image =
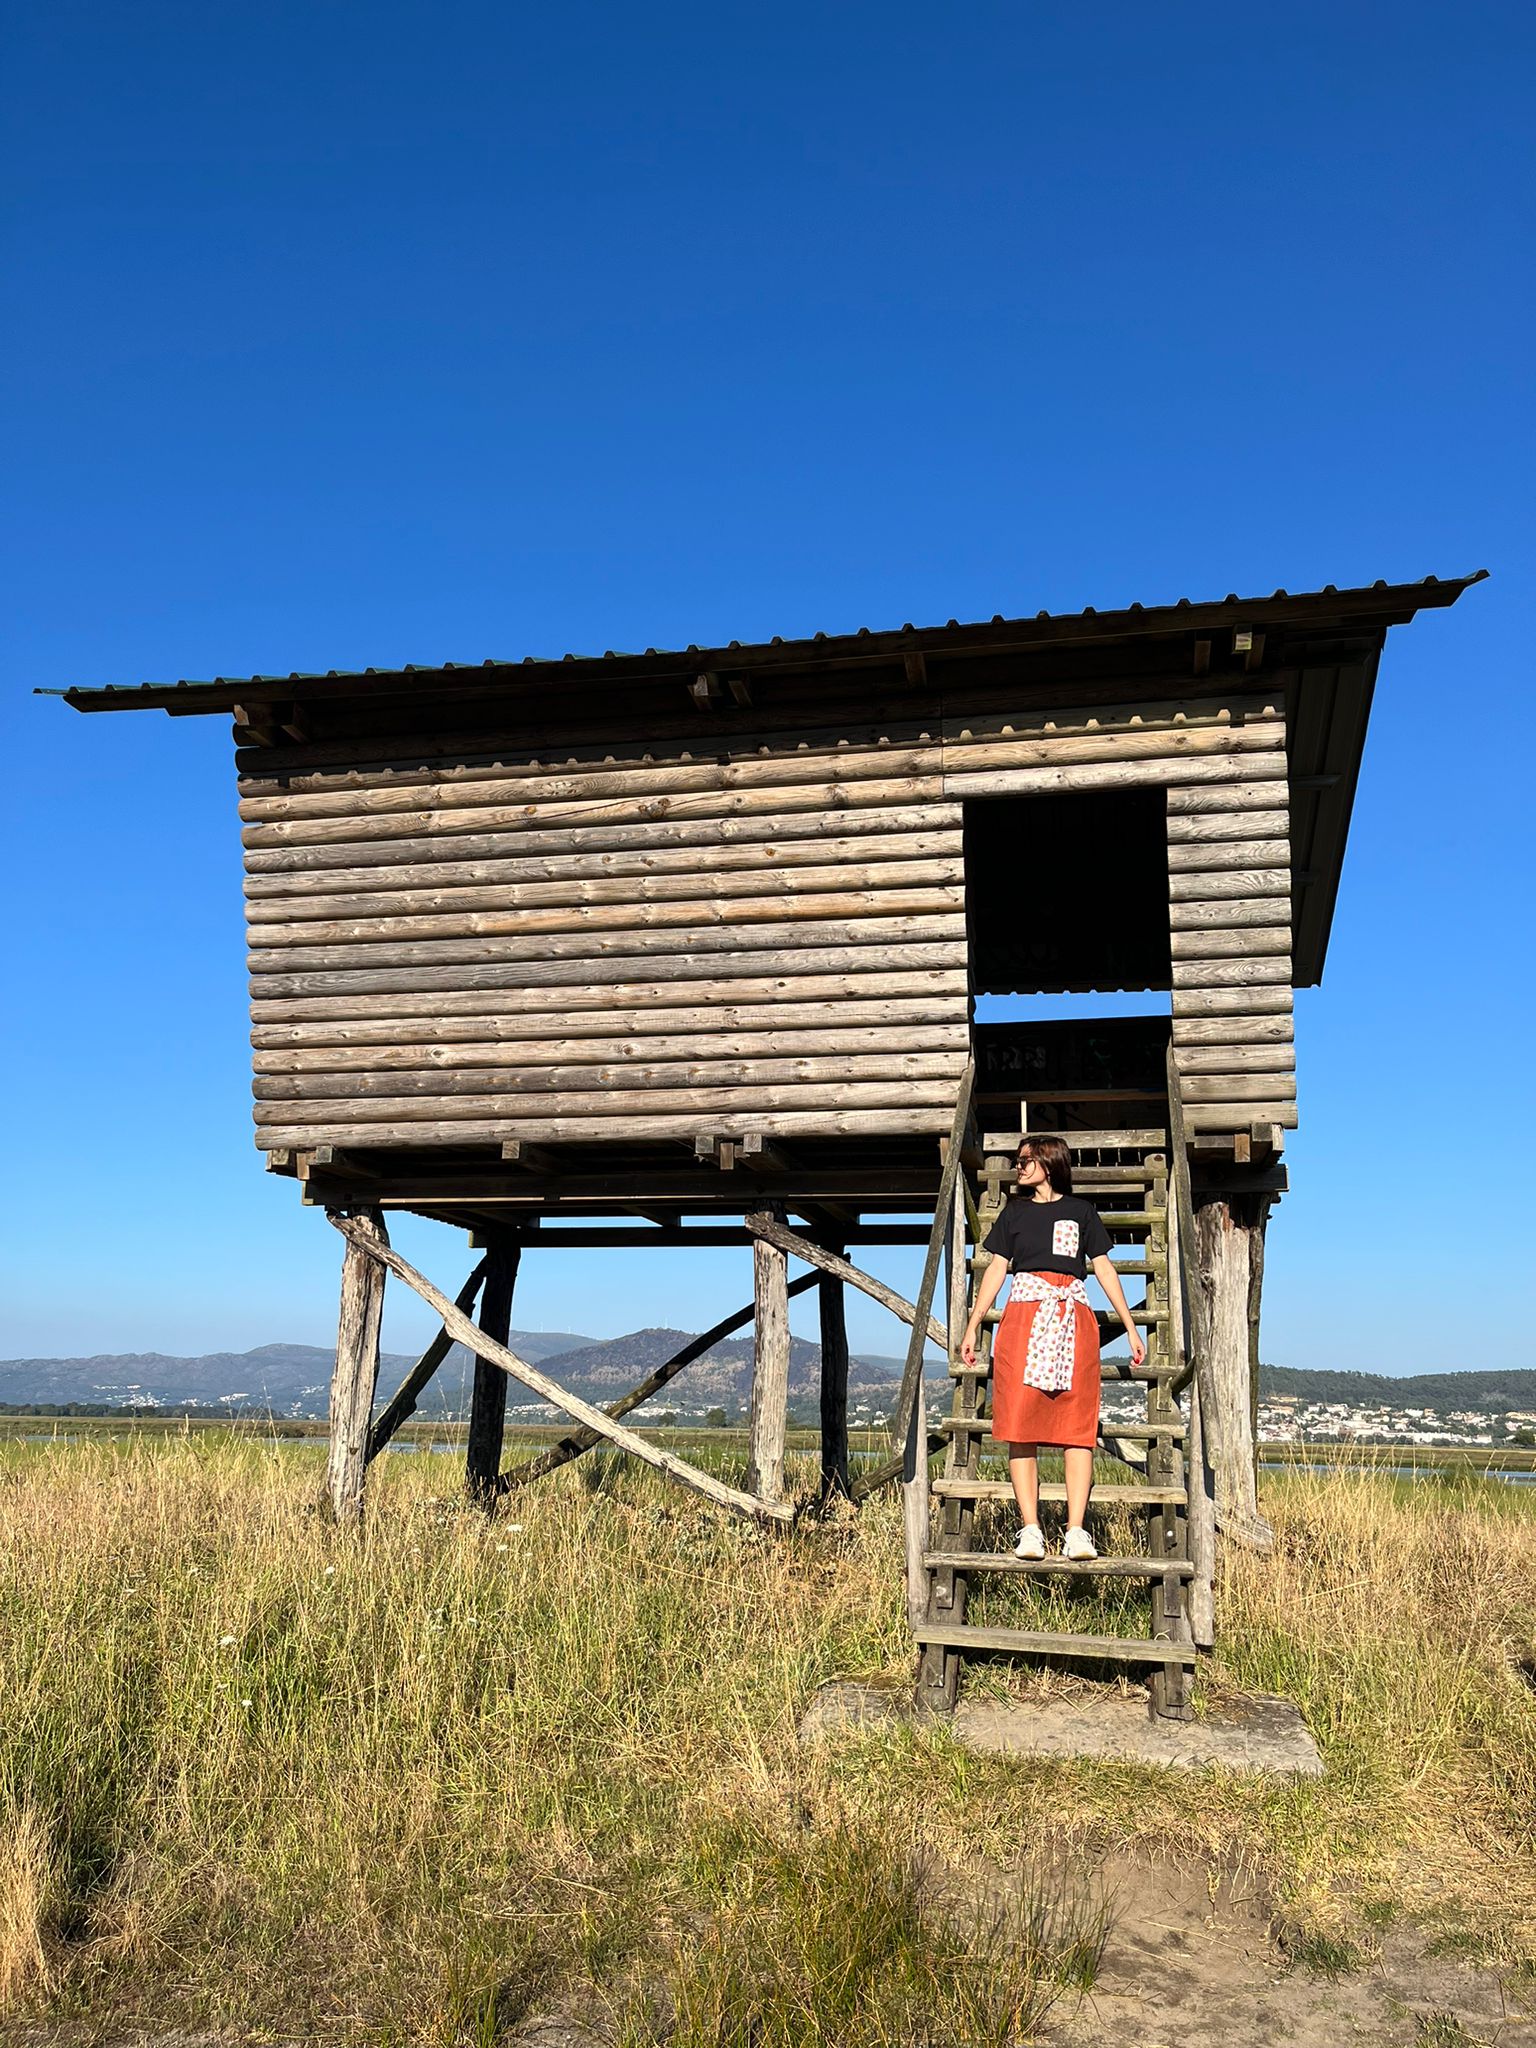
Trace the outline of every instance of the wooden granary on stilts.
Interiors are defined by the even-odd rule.
[[[66,691],[75,708],[231,717],[244,833],[258,1147],[345,1236],[328,1485],[338,1517],[360,1516],[366,1471],[457,1338],[477,1354],[466,1483],[486,1500],[599,1442],[621,1446],[733,1510],[782,1522],[789,1294],[815,1286],[821,1313],[823,1494],[904,1486],[908,1605],[924,1705],[951,1706],[966,1653],[1054,1656],[1146,1672],[1157,1712],[1184,1714],[1196,1648],[1211,1643],[1217,1534],[1262,1543],[1254,1480],[1254,1414],[1265,1221],[1286,1183],[1282,1134],[1297,1121],[1291,991],[1320,979],[1378,661],[1388,628],[1455,601],[1469,581],[1348,589],[645,653]],[[1123,1258],[1150,1349],[1141,1368],[1106,1355],[1105,1375],[1145,1387],[1145,1420],[1110,1425],[1095,1495],[1146,1515],[1136,1555],[1033,1564],[975,1546],[976,1507],[1007,1483],[981,1474],[989,1371],[957,1357],[968,1299],[1023,1129],[1064,1133]],[[755,1300],[605,1410],[594,1409],[507,1349],[515,1276],[529,1251],[644,1244],[752,1246]],[[621,1420],[730,1330],[756,1320],[750,1471],[743,1491],[664,1452]],[[976,1582],[991,1574],[1137,1578],[1150,1590],[1143,1638],[968,1624]],[[911,1330],[887,1464],[849,1484],[845,1286],[885,1302]],[[374,1402],[385,1273],[415,1289],[442,1314],[442,1333],[382,1410]],[[483,1255],[455,1303],[389,1246],[387,1217],[400,1209],[466,1227]],[[507,1376],[546,1396],[575,1426],[556,1450],[502,1471]],[[912,1304],[861,1271],[849,1253],[879,1243],[927,1244]],[[1171,1015],[1077,1021],[1076,992],[1171,989]],[[1052,1022],[977,1024],[974,999],[991,993],[1059,998]],[[949,1413],[926,1413],[921,1364],[928,1341],[949,1356]]]

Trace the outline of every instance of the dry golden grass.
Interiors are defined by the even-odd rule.
[[[1536,1697],[1511,1663],[1536,1649],[1536,1499],[1489,1482],[1400,1486],[1372,1475],[1265,1481],[1280,1554],[1229,1564],[1222,1657],[1204,1684],[1285,1691],[1304,1707],[1329,1766],[1317,1785],[973,1759],[943,1732],[894,1729],[802,1751],[794,1726],[813,1688],[832,1675],[908,1675],[895,1500],[786,1540],[727,1520],[619,1460],[591,1459],[530,1491],[496,1524],[437,1496],[457,1479],[448,1459],[390,1458],[378,1471],[366,1541],[351,1542],[312,1515],[318,1452],[202,1441],[7,1448],[0,1457],[4,1533],[0,1562],[0,1826],[10,1850],[0,1894],[0,1987],[13,2012],[46,2013],[84,2035],[137,2022],[230,2022],[336,2039],[491,2042],[524,2011],[572,1982],[604,1986],[622,2039],[658,2039],[654,1991],[690,2040],[745,1986],[766,2042],[820,2009],[835,2040],[837,1985],[865,1985],[861,2042],[898,2041],[921,2017],[931,2040],[998,2038],[1081,1961],[1082,1928],[1002,1927],[930,1979],[924,1959],[943,1947],[924,1905],[985,1861],[1024,1874],[1128,1844],[1255,1865],[1301,1925],[1338,1932],[1410,1905],[1447,1933],[1509,1963],[1536,1957]]]

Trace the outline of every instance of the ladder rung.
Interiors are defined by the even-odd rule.
[[[1197,1654],[1192,1644],[1108,1636],[952,1625],[932,1625],[924,1623],[913,1631],[918,1642],[962,1650],[981,1651],[994,1650],[1047,1657],[1060,1657],[1134,1663],[1194,1665]]]
[[[1165,1487],[1112,1482],[1094,1487],[1090,1505],[1119,1504],[1137,1506],[1187,1504],[1187,1493],[1184,1487]],[[941,1475],[930,1481],[933,1496],[967,1499],[1012,1499],[1012,1487],[1006,1479],[993,1480],[957,1478]],[[1040,1499],[1056,1504],[1066,1499],[1064,1482],[1042,1482],[1039,1489]]]
[[[1190,1560],[1174,1558],[1158,1560],[1147,1557],[1104,1557],[1094,1560],[1070,1560],[1059,1556],[1038,1560],[1019,1559],[1010,1552],[958,1552],[934,1551],[925,1553],[923,1561],[927,1568],[1017,1575],[1092,1578],[1162,1579],[1170,1576],[1186,1580],[1192,1578],[1195,1568]]]
[[[1178,1439],[1187,1436],[1187,1422],[1180,1420],[1157,1424],[1129,1424],[1107,1423],[1101,1419],[1100,1436],[1102,1442],[1115,1438],[1130,1440],[1147,1440]],[[928,1426],[937,1433],[953,1435],[990,1433],[992,1418],[988,1416],[970,1418],[950,1416],[938,1419]]]
[[[1148,1311],[1138,1308],[1132,1311],[1131,1319],[1134,1323],[1149,1327],[1166,1323],[1169,1319],[1166,1311]],[[989,1310],[982,1319],[982,1323],[989,1327],[1001,1324],[1003,1311]],[[1113,1319],[1116,1332],[1120,1334],[1120,1326],[1117,1319]],[[1101,1320],[1105,1319],[1101,1312],[1095,1311]]]
[[[1153,1362],[1150,1358],[1139,1367],[1131,1367],[1128,1359],[1102,1358],[1100,1368],[1102,1381],[1146,1383],[1175,1377],[1180,1368],[1172,1362]],[[948,1369],[950,1379],[988,1379],[991,1374],[991,1366],[979,1364],[972,1367],[951,1363]]]

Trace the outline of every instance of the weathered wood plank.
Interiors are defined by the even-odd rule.
[[[1282,751],[1241,756],[1177,757],[1119,760],[1107,764],[1063,765],[972,771],[959,767],[947,769],[942,780],[942,794],[956,800],[1004,795],[1206,784],[1227,786],[1229,778],[1239,772],[1245,777],[1270,775],[1277,786],[1283,784],[1287,765]]]
[[[968,994],[964,965],[885,972],[879,956],[855,952],[844,972],[803,972],[781,975],[771,972],[734,984],[714,979],[675,982],[629,981],[611,973],[588,980],[572,967],[564,984],[481,989],[467,988],[364,997],[319,998],[297,1004],[257,1002],[251,1008],[257,1027],[368,1032],[397,1023],[448,1035],[463,1022],[472,1035],[488,1021],[515,1036],[521,1028],[545,1030],[569,1014],[574,1033],[632,1017],[635,1030],[651,1029],[648,1019],[654,1013],[675,1018],[731,1010],[741,1013],[743,1028],[769,1020],[755,1011],[780,1015],[779,1004],[839,1007],[846,1003],[877,1009],[888,1000],[932,1003],[936,1014],[949,1015],[952,999]]]
[[[1174,930],[1171,934],[1171,949],[1176,978],[1179,965],[1197,962],[1213,962],[1238,958],[1255,962],[1261,959],[1283,958],[1289,970],[1291,936],[1289,924],[1269,924],[1214,930]]]
[[[683,1059],[665,1062],[417,1070],[313,1075],[263,1074],[256,1077],[254,1093],[258,1103],[276,1105],[328,1102],[362,1106],[362,1114],[370,1116],[375,1099],[443,1101],[445,1115],[449,1098],[557,1094],[566,1096],[592,1090],[669,1091],[745,1087],[760,1088],[767,1103],[780,1088],[826,1084],[837,1091],[850,1082],[886,1082],[885,1100],[895,1100],[906,1083],[955,1076],[963,1065],[967,1049],[963,1038],[957,1049],[910,1055],[891,1051],[838,1058]]]
[[[1294,1037],[1294,1019],[1288,1009],[1283,1013],[1264,1015],[1232,1015],[1201,1018],[1174,1018],[1172,1040],[1182,1065],[1191,1048],[1290,1043]]]
[[[1253,810],[1285,811],[1288,807],[1288,795],[1284,776],[1274,778],[1272,766],[1266,766],[1261,773],[1243,782],[1235,782],[1216,788],[1188,785],[1172,787],[1168,791],[1167,807],[1170,818]]]
[[[963,882],[963,863],[957,853],[943,859],[897,858],[801,868],[766,874],[762,870],[724,871],[697,863],[689,874],[588,879],[575,870],[557,882],[525,882],[513,872],[493,887],[415,890],[248,902],[247,919],[254,943],[319,942],[331,939],[422,937],[547,928],[539,920],[554,913],[580,912],[580,923],[632,922],[640,905],[740,904],[743,915],[768,916],[768,909],[751,910],[751,903],[791,902],[851,892],[954,890]]]
[[[1255,1043],[1192,1047],[1175,1042],[1175,1056],[1181,1075],[1246,1074],[1262,1072],[1284,1072],[1294,1075],[1295,1059],[1294,1045],[1288,1041],[1276,1044]]]
[[[1262,1100],[1233,1100],[1222,1102],[1194,1102],[1189,1104],[1185,1117],[1191,1131],[1215,1131],[1228,1132],[1247,1131],[1252,1124],[1271,1123],[1290,1130],[1298,1126],[1297,1106],[1295,1100],[1279,1101],[1267,1097]]]
[[[1217,811],[1191,813],[1170,810],[1167,827],[1170,850],[1177,848],[1180,855],[1193,854],[1200,847],[1234,847],[1244,842],[1267,842],[1290,851],[1288,810],[1282,805],[1275,808],[1247,811]]]
[[[1200,987],[1181,984],[1176,974],[1172,1003],[1172,1013],[1176,1029],[1180,1020],[1243,1015],[1282,1014],[1288,1018],[1293,1014],[1294,998],[1291,987],[1241,986],[1220,986]],[[1185,972],[1200,980],[1198,971],[1190,968]]]
[[[1209,1103],[1229,1103],[1251,1092],[1262,1097],[1268,1103],[1282,1102],[1294,1099],[1297,1085],[1294,1072],[1263,1072],[1241,1077],[1230,1074],[1210,1075],[1182,1075],[1182,1091],[1187,1107]]]
[[[913,1051],[948,1047],[967,1030],[961,991],[956,996],[898,1000],[765,1004],[726,1004],[693,1008],[553,1010],[521,1015],[500,1004],[495,1015],[432,1018],[404,1015],[365,1020],[255,1026],[251,1035],[258,1070],[283,1071],[371,1065],[382,1054],[382,1064],[496,1064],[506,1060],[546,1060],[565,1056],[560,1049],[570,1041],[595,1041],[610,1049],[590,1055],[603,1058],[687,1056],[727,1034],[740,1055],[776,1048],[786,1053],[877,1049],[897,1035]]]
[[[1170,923],[1174,934],[1217,929],[1233,930],[1253,926],[1289,926],[1289,882],[1270,895],[1247,895],[1237,898],[1209,898],[1193,901],[1175,899],[1170,902]]]
[[[463,1042],[412,1041],[356,1046],[256,1051],[253,1068],[258,1076],[287,1077],[407,1072],[432,1074],[569,1064],[574,1058],[608,1070],[645,1068],[664,1061],[696,1062],[718,1059],[726,1052],[736,1061],[873,1056],[904,1058],[968,1050],[969,1034],[963,1021],[842,1030],[741,1032],[724,1025],[675,1037],[587,1038],[575,1033],[541,1039]]]
[[[618,1447],[718,1502],[750,1517],[788,1522],[791,1511],[782,1504],[763,1501],[726,1485],[651,1444],[517,1356],[508,1347],[489,1338],[421,1273],[352,1219],[329,1211],[330,1219],[355,1248],[379,1262],[435,1309],[458,1341]]]
[[[274,893],[321,883],[323,875],[358,875],[357,888],[375,886],[363,878],[380,870],[422,875],[429,887],[438,870],[485,869],[487,880],[507,861],[538,863],[557,876],[578,858],[584,870],[606,873],[645,871],[631,864],[660,863],[664,870],[684,871],[690,859],[696,865],[747,866],[775,851],[807,863],[835,859],[833,847],[866,844],[875,849],[892,834],[939,840],[960,829],[963,814],[959,804],[898,802],[713,817],[670,815],[635,821],[601,816],[545,828],[518,812],[519,824],[496,832],[358,842],[355,853],[346,843],[247,848],[245,865],[250,883],[270,884]]]
[[[1213,874],[1236,870],[1289,870],[1291,863],[1289,838],[1206,838],[1192,843],[1177,843],[1170,837],[1168,852],[1170,873],[1174,875]]]
[[[379,815],[357,815],[245,825],[241,842],[248,849],[368,845],[398,839],[417,841],[527,829],[545,832],[564,825],[595,825],[600,818],[611,827],[672,820],[771,818],[804,812],[841,817],[853,809],[946,803],[941,774],[890,776],[872,780],[842,779],[840,760],[829,765],[837,780],[808,781],[791,787],[702,791],[657,796],[636,792],[602,801],[590,795],[567,800]],[[348,861],[366,859],[367,855],[349,852]]]
[[[767,986],[777,977],[827,976],[832,969],[856,970],[861,952],[879,972],[965,969],[964,940],[910,936],[910,921],[897,921],[899,929],[884,936],[873,920],[849,928],[833,926],[798,928],[792,944],[786,934],[764,946],[765,926],[753,931],[758,944],[749,950],[732,950],[732,934],[701,934],[708,944],[674,955],[600,957],[593,951],[548,957],[560,941],[548,942],[534,958],[483,965],[409,966],[326,972],[268,972],[252,982],[252,1015],[259,1019],[274,1017],[273,1003],[309,999],[339,1001],[344,1014],[355,1014],[358,997],[465,999],[471,992],[533,988],[589,990],[633,981],[698,983],[710,976],[718,992]],[[849,945],[850,936],[870,943]]]
[[[737,1083],[645,1088],[621,1084],[602,1089],[504,1091],[479,1095],[336,1097],[276,1102],[257,1101],[253,1111],[257,1124],[335,1128],[357,1123],[407,1125],[420,1119],[444,1122],[505,1120],[519,1125],[526,1116],[548,1121],[565,1117],[621,1117],[692,1112],[696,1118],[739,1117],[755,1102],[762,1112],[809,1110],[833,1103],[848,1108],[890,1109],[906,1102],[927,1107],[951,1094],[960,1063],[953,1063],[950,1076],[762,1085],[755,1075]],[[529,1136],[521,1128],[508,1130],[506,1136]]]
[[[538,1098],[525,1098],[523,1113],[472,1120],[412,1119],[337,1126],[336,1137],[348,1145],[495,1145],[515,1136],[529,1143],[584,1142],[611,1144],[654,1139],[691,1139],[702,1121],[694,1108],[683,1114],[634,1111],[625,1097],[604,1097],[602,1112],[565,1110],[556,1115],[544,1111],[548,1098],[538,1104],[543,1114],[526,1113]],[[940,1103],[913,1102],[914,1089],[903,1089],[901,1108],[799,1108],[764,1111],[750,1102],[706,1111],[709,1127],[724,1136],[745,1135],[749,1130],[784,1138],[856,1135],[920,1135],[947,1130],[950,1111]],[[324,1142],[324,1126],[297,1122],[260,1128],[255,1141],[262,1150]]]
[[[1236,871],[1205,869],[1194,872],[1178,872],[1170,875],[1170,900],[1174,905],[1226,902],[1256,898],[1290,897],[1291,877],[1288,869],[1244,869]],[[1276,914],[1272,901],[1268,906],[1269,916]]]

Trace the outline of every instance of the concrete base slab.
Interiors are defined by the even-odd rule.
[[[950,1724],[955,1739],[974,1753],[1140,1762],[1187,1770],[1214,1768],[1303,1777],[1321,1777],[1324,1765],[1298,1708],[1276,1695],[1250,1695],[1224,1703],[1200,1721],[1180,1722],[1149,1717],[1144,1702],[1109,1693],[1102,1697],[1033,1704],[979,1700],[961,1702]],[[914,1719],[910,1686],[834,1681],[818,1689],[800,1723],[801,1741],[819,1740],[833,1730],[895,1723]]]

